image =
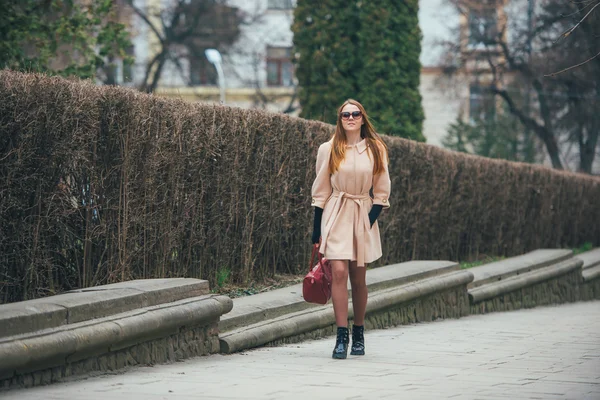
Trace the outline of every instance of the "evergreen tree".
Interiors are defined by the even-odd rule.
[[[503,110],[497,117],[489,119],[478,119],[468,123],[459,118],[449,126],[446,136],[441,140],[444,147],[452,150],[486,157],[533,163],[543,162],[536,148],[536,143],[531,135],[524,135],[525,129],[518,119],[513,116],[507,110]]]
[[[358,36],[358,8],[355,1],[327,0],[301,0],[296,7],[293,27],[295,49],[298,54],[296,74],[299,82],[299,98],[302,108],[301,117],[335,123],[337,107],[348,98],[356,97],[358,90],[357,74],[360,67]]]
[[[127,64],[133,61],[125,52],[131,45],[128,32],[123,24],[116,22],[116,4],[108,0],[94,0],[83,2],[72,0],[5,0],[0,15],[0,68],[7,68],[29,72],[39,72],[84,78],[94,78],[98,70],[112,68],[109,61],[117,57],[122,57]]]
[[[378,131],[423,141],[422,129],[423,113],[419,91],[420,65],[419,60],[421,35],[418,26],[418,0],[384,0],[375,2],[326,0],[299,0],[295,11],[294,42],[298,54],[297,65],[297,76],[300,88],[299,97],[302,108],[301,117],[335,123],[336,107],[349,97],[361,102],[372,117]]]
[[[379,0],[375,1],[363,2],[359,14],[362,28],[359,35],[361,49],[360,54],[363,64],[359,73],[359,99],[373,117],[379,131],[424,142],[422,127],[424,117],[419,90],[421,64],[419,60],[421,45],[421,34],[418,24],[418,0]]]

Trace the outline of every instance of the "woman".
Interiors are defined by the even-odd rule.
[[[364,322],[368,294],[366,283],[366,265],[380,258],[382,254],[379,230],[376,221],[382,209],[388,207],[391,184],[389,176],[387,147],[375,131],[362,105],[354,100],[347,100],[339,109],[335,133],[332,139],[319,147],[316,165],[316,177],[312,187],[312,204],[315,208],[312,242],[316,245],[320,242],[320,251],[332,264],[332,299],[337,327],[337,338],[332,357],[336,359],[346,359],[349,341],[348,318],[348,303],[347,280],[350,275],[354,316],[351,355],[365,355]]]

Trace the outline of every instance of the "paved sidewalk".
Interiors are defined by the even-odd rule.
[[[20,400],[35,399],[125,399],[129,400],[192,399],[414,399],[555,399],[600,400],[600,301],[520,311],[471,316],[456,320],[447,320],[366,332],[367,355],[338,361],[330,358],[334,337],[274,348],[264,348],[227,356],[219,355],[197,358],[174,364],[132,369],[125,374],[108,375],[37,388],[0,393],[0,398]]]

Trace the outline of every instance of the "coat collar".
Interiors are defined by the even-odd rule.
[[[355,145],[359,153],[363,153],[366,150],[368,146],[367,145],[366,139],[363,139]],[[350,145],[347,145],[347,147],[353,147],[355,146]]]

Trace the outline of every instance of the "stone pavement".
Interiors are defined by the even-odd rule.
[[[227,356],[217,355],[192,359],[169,365],[135,368],[124,374],[106,375],[30,389],[0,392],[0,398],[8,400],[47,399],[125,399],[129,400],[192,399],[455,399],[555,399],[600,400],[600,301],[596,301],[510,312],[471,316],[456,320],[446,320],[366,332],[367,355],[363,357],[350,357],[346,360],[331,360],[334,337],[272,348],[263,348]]]

